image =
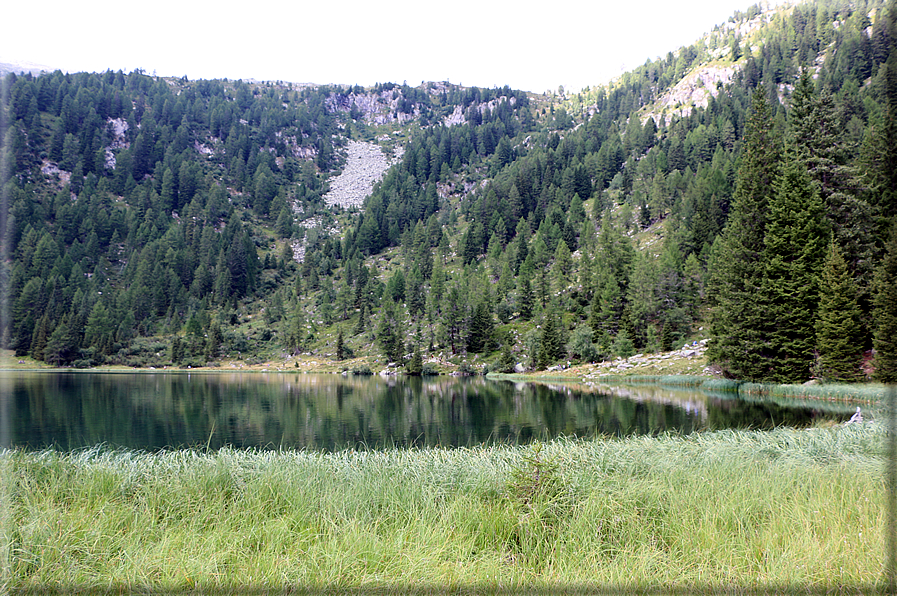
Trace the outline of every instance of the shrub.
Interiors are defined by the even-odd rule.
[[[478,372],[473,366],[466,362],[462,362],[458,369],[458,374],[465,376],[473,376],[478,374]]]

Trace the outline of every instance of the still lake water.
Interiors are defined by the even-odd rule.
[[[729,396],[659,387],[592,387],[581,385],[552,385],[441,376],[424,378],[317,375],[294,373],[155,373],[0,372],[0,446],[33,449],[51,447],[67,450],[99,445],[146,450],[187,447],[216,449],[226,445],[237,447],[331,450],[353,447],[416,446],[471,446],[487,443],[519,444],[559,437],[623,436],[731,428],[768,428],[781,425],[806,426],[821,418],[845,421],[854,410],[850,406],[745,402]]]

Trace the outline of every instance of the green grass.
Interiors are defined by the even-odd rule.
[[[679,436],[583,441],[559,440],[540,446],[323,453],[221,450],[216,452],[174,451],[155,454],[97,449],[71,453],[14,451],[3,453],[4,480],[5,586],[15,591],[50,589],[150,590],[169,589],[225,590],[247,585],[260,589],[321,589],[444,590],[478,592],[554,587],[621,588],[677,587],[710,592],[724,587],[808,586],[821,589],[880,586],[884,578],[884,525],[883,426],[876,424],[764,432],[726,431]]]
[[[708,381],[708,377],[693,375],[635,375],[631,376],[619,375],[603,375],[598,379],[602,382],[613,383],[636,384],[645,384],[669,386],[690,387],[697,387],[701,386]]]
[[[636,375],[632,376],[618,375],[603,375],[597,378],[601,383],[616,384],[650,384],[657,385],[695,387],[706,393],[715,395],[730,394],[747,400],[768,398],[772,400],[776,398],[806,400],[810,403],[814,400],[879,405],[884,402],[886,390],[885,386],[879,383],[845,384],[825,384],[799,385],[751,383],[726,379],[710,379],[706,377],[685,375]]]

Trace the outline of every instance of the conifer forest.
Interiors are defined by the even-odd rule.
[[[3,349],[52,366],[205,367],[230,359],[250,363],[286,361],[300,353],[377,371],[390,364],[407,373],[532,370],[665,350],[706,337],[712,371],[725,377],[758,382],[897,380],[897,3],[878,0],[819,0],[737,13],[692,45],[648,61],[604,86],[539,94],[506,88],[463,87],[445,82],[360,86],[163,78],[141,72],[7,74],[2,82],[2,215]],[[358,205],[337,203],[327,198],[355,143],[374,144],[392,164]]]

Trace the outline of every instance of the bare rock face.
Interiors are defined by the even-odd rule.
[[[395,88],[378,93],[335,93],[326,99],[327,108],[332,112],[350,112],[354,109],[358,111],[362,119],[370,124],[383,125],[395,123],[404,124],[420,117],[420,107],[412,104],[410,111],[404,111],[408,108],[402,104],[404,97],[400,89]]]
[[[127,121],[121,118],[111,119],[111,118],[107,120],[107,127],[111,130],[113,137],[108,149],[125,149],[130,147],[126,134],[129,129],[129,125]]]
[[[731,82],[742,65],[724,66],[709,64],[696,69],[690,73],[659,99],[660,108],[666,108],[665,124],[669,124],[674,114],[684,118],[689,115],[694,107],[706,107],[711,96],[714,97],[718,94],[720,89]],[[654,117],[653,113],[648,117]]]
[[[446,126],[450,126],[464,124],[466,120],[464,116],[462,108],[460,105],[456,105],[452,113],[445,117],[443,124]]]
[[[391,159],[385,154],[378,145],[372,143],[349,141],[348,148],[347,163],[342,173],[331,181],[329,192],[324,197],[325,203],[329,206],[338,206],[344,209],[348,209],[352,207],[360,208],[366,197],[370,195],[374,185],[395,162],[401,155]]]

